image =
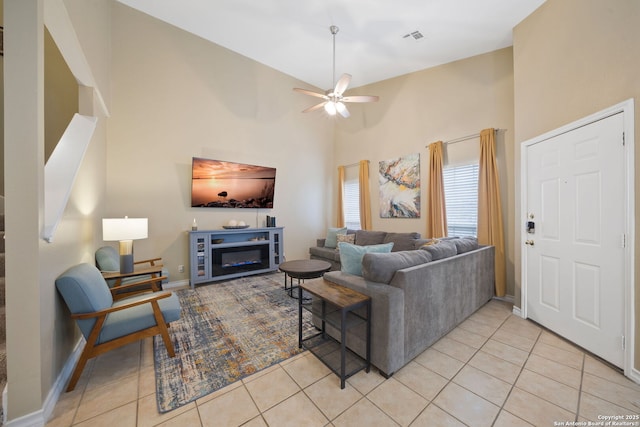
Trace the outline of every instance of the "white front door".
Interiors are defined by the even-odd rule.
[[[525,227],[531,227],[523,241],[526,260],[526,313],[528,317],[619,367],[624,366],[625,292],[625,170],[623,136],[623,113],[619,113],[526,147],[527,162]]]

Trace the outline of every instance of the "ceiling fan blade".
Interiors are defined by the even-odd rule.
[[[380,99],[379,98],[378,96],[371,96],[363,95],[359,96],[355,95],[357,96],[347,96],[342,98],[342,102],[347,102],[364,103],[369,102],[376,102]]]
[[[304,113],[315,111],[324,107],[324,106],[327,102],[325,101],[310,107],[302,111]]]
[[[329,99],[327,96],[327,95],[321,93],[310,91],[305,89],[297,88],[293,88],[294,91],[302,93],[308,95],[325,99]]]
[[[341,77],[336,84],[334,91],[335,96],[341,96],[342,94],[347,88],[351,80],[352,76],[346,73],[341,76]]]
[[[336,110],[343,118],[347,118],[350,117],[350,114],[346,106],[341,102],[337,102],[336,105]]]

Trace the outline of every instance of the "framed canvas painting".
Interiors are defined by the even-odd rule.
[[[379,196],[380,200],[380,218],[420,218],[420,171],[419,152],[394,159],[379,162],[379,171],[378,175],[380,192]]]

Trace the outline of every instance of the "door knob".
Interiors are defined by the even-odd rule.
[[[525,243],[527,245],[534,246],[534,241],[532,240],[526,240]]]

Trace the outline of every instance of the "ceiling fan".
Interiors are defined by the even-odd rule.
[[[344,73],[335,84],[334,88],[328,90],[324,93],[320,93],[300,88],[294,88],[293,90],[304,94],[324,99],[323,101],[302,111],[304,113],[315,111],[323,107],[328,114],[332,116],[339,114],[346,119],[351,115],[344,103],[352,102],[356,103],[377,102],[380,98],[377,96],[362,95],[350,96],[343,96],[344,92],[347,88],[351,80],[352,75]],[[332,83],[335,82],[335,36],[340,29],[336,26],[330,26],[330,30],[333,37],[333,76]]]

